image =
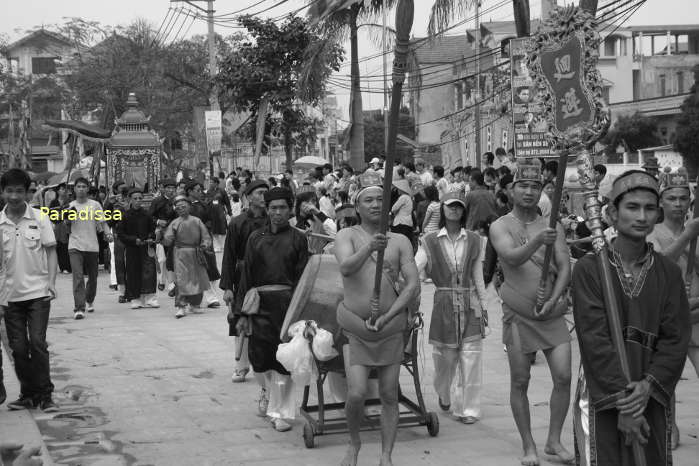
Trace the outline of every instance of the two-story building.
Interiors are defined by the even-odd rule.
[[[62,64],[73,58],[77,51],[73,43],[66,36],[41,28],[8,45],[3,58],[7,69],[16,76],[29,77],[35,82],[47,77],[53,77],[60,74]],[[32,126],[30,140],[32,159],[32,171],[39,173],[47,171],[63,171],[65,155],[59,141],[49,133],[41,130],[41,122],[34,119]],[[48,116],[55,119],[61,118],[61,108],[55,108],[55,114]],[[18,126],[19,110],[15,109],[13,115],[16,129]],[[10,152],[9,141],[0,141],[0,146],[7,147],[5,151]],[[4,121],[11,117],[9,113],[0,116]]]

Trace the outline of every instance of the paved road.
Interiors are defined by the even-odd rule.
[[[52,358],[52,372],[61,413],[52,416],[34,413],[51,455],[57,464],[106,465],[338,465],[348,439],[343,435],[317,437],[317,448],[306,449],[301,436],[302,424],[299,420],[290,433],[278,433],[255,413],[258,391],[253,381],[235,385],[230,382],[234,346],[227,334],[224,309],[210,310],[175,320],[172,300],[161,293],[161,309],[135,310],[117,303],[117,293],[107,289],[108,276],[101,272],[94,312],[81,321],[73,320],[69,275],[60,275],[58,281],[59,297],[53,306],[48,336]],[[509,410],[507,361],[500,341],[500,311],[491,311],[492,334],[485,341],[484,420],[472,426],[461,425],[440,411],[441,432],[436,438],[429,437],[424,427],[400,429],[394,456],[396,465],[518,465],[519,439]],[[687,368],[678,392],[679,419],[683,445],[674,455],[679,466],[696,464],[699,403],[699,385],[691,368]],[[534,435],[542,450],[547,428],[550,377],[542,356],[532,370],[531,397]],[[439,412],[431,384],[432,364],[425,332],[420,341],[423,392],[430,408]],[[376,464],[380,447],[378,432],[366,433],[359,464]],[[564,444],[572,448],[571,421],[569,416],[564,434]],[[423,304],[432,300],[432,286],[423,289]],[[403,374],[402,387],[408,387],[413,380]],[[574,343],[574,367],[577,367],[577,349]]]

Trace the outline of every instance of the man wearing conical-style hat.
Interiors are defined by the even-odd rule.
[[[361,442],[359,430],[364,416],[364,403],[369,372],[373,368],[378,369],[379,389],[382,406],[382,451],[381,464],[391,464],[391,456],[396,434],[399,413],[398,396],[399,373],[404,351],[404,333],[408,320],[408,306],[419,290],[417,270],[410,241],[404,236],[396,233],[380,234],[382,203],[391,201],[383,198],[380,175],[373,171],[367,171],[360,178],[360,187],[357,192],[355,204],[360,224],[339,230],[336,239],[334,252],[338,262],[343,281],[344,297],[337,310],[337,322],[350,344],[344,346],[345,368],[347,376],[348,392],[345,408],[350,438],[350,444],[343,464],[356,465]],[[372,322],[372,302],[377,252],[384,249],[384,268],[382,276],[378,319]],[[399,273],[406,281],[401,288],[396,287]]]

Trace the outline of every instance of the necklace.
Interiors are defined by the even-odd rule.
[[[523,225],[529,225],[533,224],[537,222],[539,218],[537,216],[534,220],[528,221],[524,221],[519,218],[512,212],[511,212],[507,214],[509,215]]]

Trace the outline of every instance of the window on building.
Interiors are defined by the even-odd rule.
[[[661,97],[666,95],[666,76],[662,73],[659,77],[660,95]]]
[[[663,127],[658,128],[661,135],[661,138],[664,142],[666,145],[669,141],[668,140],[668,128],[663,126]]]
[[[610,86],[604,86],[602,90],[602,96],[604,101],[608,104],[610,103]]]
[[[628,39],[624,38],[623,38],[621,39],[620,40],[620,55],[627,56],[628,54]]]
[[[455,109],[460,111],[463,107],[463,93],[464,95],[462,84],[458,83],[454,85],[454,89]]]
[[[604,56],[615,56],[616,54],[616,44],[617,38],[613,37],[609,37],[605,39],[604,44]]]
[[[682,71],[678,71],[680,72],[677,72],[677,93],[682,95],[685,91],[684,90],[684,74]]]
[[[56,57],[32,57],[32,74],[56,74]]]

